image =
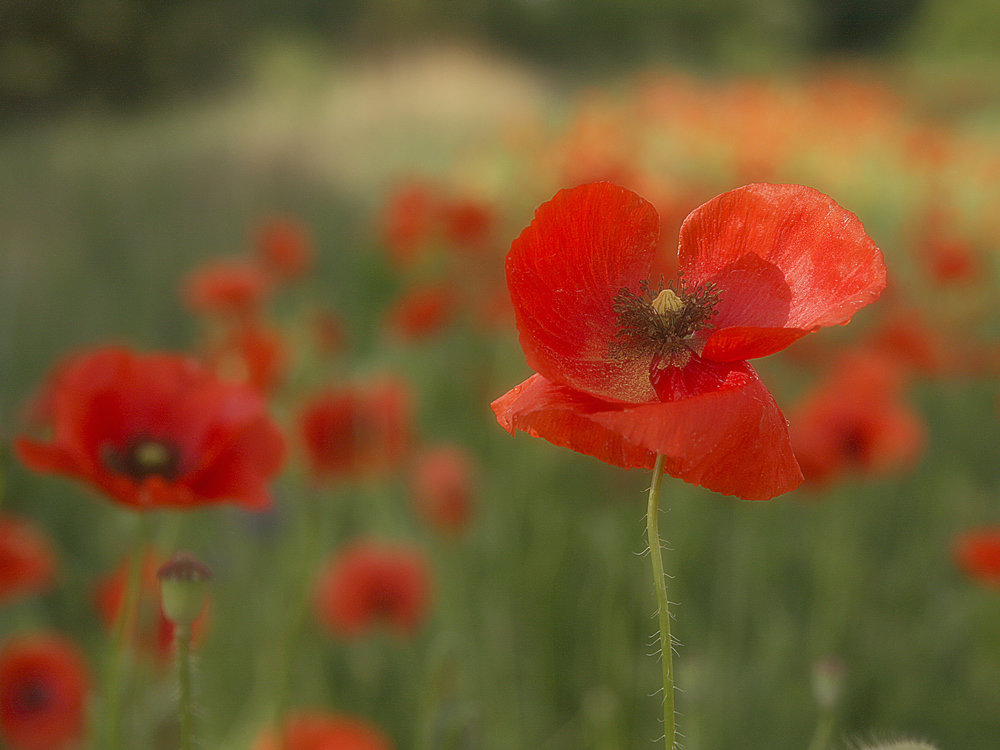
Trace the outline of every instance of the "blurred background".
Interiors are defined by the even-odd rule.
[[[93,602],[93,589],[131,547],[129,513],[63,480],[32,475],[6,450],[13,435],[32,428],[31,398],[54,364],[71,352],[111,341],[214,357],[225,334],[213,300],[199,302],[192,274],[218,260],[257,252],[261,228],[277,217],[300,226],[314,257],[309,272],[268,299],[261,317],[281,345],[260,379],[297,452],[276,490],[276,510],[259,516],[217,508],[161,516],[159,543],[191,548],[221,572],[211,629],[200,654],[203,746],[242,749],[261,731],[274,698],[266,674],[288,582],[295,577],[296,503],[308,494],[331,504],[323,530],[324,557],[360,535],[408,540],[423,549],[436,583],[426,622],[415,636],[344,644],[311,622],[291,672],[290,704],[364,716],[387,732],[399,750],[612,750],[645,746],[658,736],[658,665],[647,646],[655,625],[643,535],[647,478],[497,427],[488,403],[528,376],[505,294],[502,258],[537,206],[563,187],[608,178],[641,193],[661,211],[664,257],[675,251],[677,230],[686,213],[718,193],[755,180],[813,185],[856,213],[886,255],[891,287],[845,329],[814,334],[758,367],[789,419],[808,482],[772,503],[744,504],[677,481],[668,482],[664,530],[679,646],[680,722],[687,750],[804,750],[827,714],[836,718],[831,750],[871,738],[916,737],[950,748],[985,748],[1000,740],[1000,572],[956,553],[969,530],[1000,524],[1000,429],[997,425],[1000,124],[999,5],[971,0],[732,0],[659,2],[587,0],[240,0],[90,0],[78,4],[3,0],[0,11],[0,432],[4,445],[4,510],[30,518],[51,536],[62,572],[44,597],[4,607],[0,636],[40,627],[72,634],[97,670],[106,641]],[[295,420],[311,393],[389,373],[411,389],[414,446],[458,445],[471,467],[460,533],[443,534],[411,507],[415,452],[361,481],[310,484]],[[129,714],[136,747],[171,747],[171,689],[164,674],[148,664]],[[813,674],[833,660],[839,697],[828,707],[814,693]]]

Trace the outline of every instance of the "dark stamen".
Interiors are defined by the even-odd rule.
[[[620,289],[613,299],[613,311],[617,314],[618,340],[610,346],[609,357],[618,358],[627,356],[648,355],[658,359],[662,366],[685,366],[692,355],[692,336],[710,327],[711,318],[715,315],[719,294],[714,284],[702,284],[690,289],[680,285],[678,290],[672,281],[666,288],[670,293],[664,304],[653,305],[664,291],[662,281],[654,294],[648,281],[643,281],[638,294],[627,288]]]
[[[180,468],[180,455],[178,449],[167,441],[140,436],[133,438],[121,449],[107,444],[102,449],[102,459],[107,468],[116,473],[124,475],[139,483],[150,476],[159,476],[170,481],[177,478]]]

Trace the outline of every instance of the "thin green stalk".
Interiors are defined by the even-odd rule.
[[[807,750],[827,750],[833,733],[834,723],[834,715],[832,711],[825,711],[820,716],[812,739]]]
[[[658,455],[655,462],[649,496],[647,512],[647,534],[658,608],[663,682],[664,736],[667,750],[676,750],[675,737],[674,681],[669,607],[658,524],[659,499],[665,459],[664,455]]]
[[[145,512],[139,515],[139,530],[136,537],[137,542],[130,559],[126,584],[121,610],[113,632],[109,665],[105,672],[104,689],[105,709],[103,719],[102,734],[106,741],[101,745],[102,750],[119,750],[121,742],[121,708],[122,678],[125,666],[125,659],[128,652],[128,637],[137,612],[144,555],[150,531],[150,521]]]
[[[177,625],[175,631],[178,649],[177,654],[180,689],[180,750],[192,750],[193,745],[191,694],[190,655],[190,647],[192,635],[191,626]]]

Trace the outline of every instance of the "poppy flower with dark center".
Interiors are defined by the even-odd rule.
[[[31,523],[22,519],[5,516],[0,519],[0,604],[25,595],[43,590],[51,584],[55,573],[55,559],[51,544],[47,537]]]
[[[226,383],[188,357],[172,354],[138,354],[121,347],[107,347],[74,357],[52,385],[51,437],[48,443],[22,437],[14,445],[22,461],[34,470],[53,472],[84,480],[116,501],[137,509],[193,507],[230,500],[250,509],[262,509],[271,502],[266,483],[280,470],[284,457],[284,440],[267,414],[262,396],[248,386]]]
[[[919,417],[903,398],[903,372],[894,361],[875,353],[861,351],[842,358],[835,366],[828,379],[806,396],[792,415],[791,432],[794,449],[807,481],[821,485],[840,475],[852,472],[876,475],[885,474],[913,464],[919,455],[924,441],[924,427]]]
[[[320,575],[316,589],[316,606],[319,620],[334,633],[344,637],[357,637],[379,625],[385,625],[401,635],[411,634],[422,623],[427,611],[430,588],[429,575],[424,557],[417,551],[408,547],[370,541],[360,541],[345,549],[324,568]]]
[[[956,542],[954,549],[955,560],[960,568],[971,577],[983,583],[1000,589],[1000,526],[977,529],[963,533]]]
[[[320,479],[337,477],[362,478],[390,471],[401,463],[409,448],[411,440],[410,409],[410,392],[404,382],[396,380],[381,380],[362,386],[325,390],[308,400],[300,416],[299,423],[307,458],[313,474]]]
[[[11,750],[59,750],[82,737],[85,720],[85,701],[89,683],[87,670],[83,657],[75,645],[59,637],[50,635],[29,635],[9,641],[0,650],[0,737]]]
[[[512,433],[517,429],[619,466],[652,468],[658,453],[664,456],[666,473],[712,490],[749,499],[766,499],[793,489],[803,479],[790,446],[785,418],[747,360],[775,353],[818,327],[847,323],[856,311],[877,298],[886,283],[882,256],[855,216],[815,189],[793,185],[753,184],[718,196],[691,213],[681,227],[678,264],[681,278],[664,286],[651,276],[660,225],[655,209],[640,196],[610,183],[596,183],[562,191],[538,209],[533,221],[513,243],[505,267],[525,358],[537,373],[492,404],[499,423]]]
[[[367,722],[351,717],[317,713],[303,713],[291,717],[282,728],[280,734],[270,731],[264,733],[253,746],[253,750],[392,750],[394,746],[380,730]]]

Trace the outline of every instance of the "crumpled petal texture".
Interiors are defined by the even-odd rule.
[[[516,429],[624,468],[652,468],[657,454],[666,456],[665,470],[670,475],[721,493],[751,500],[764,500],[796,488],[803,478],[791,449],[785,419],[766,388],[749,365],[745,365],[747,375],[741,386],[719,390],[670,402],[629,405],[604,401],[535,375],[491,404],[500,424],[512,434]]]
[[[656,398],[648,378],[649,357],[624,359],[608,357],[617,336],[617,315],[613,310],[613,299],[623,286],[638,292],[640,282],[648,278],[659,236],[659,221],[654,207],[638,195],[610,183],[598,183],[560,191],[552,200],[539,207],[532,222],[512,244],[506,263],[507,281],[515,311],[521,344],[530,367],[553,381],[608,398],[635,403]]]
[[[885,269],[879,249],[866,233],[859,219],[827,196],[811,188],[797,185],[751,184],[716,197],[691,213],[680,228],[679,263],[686,284],[713,283],[719,288],[721,300],[712,333],[702,354],[707,358],[730,361],[767,356],[820,327],[847,323],[858,309],[876,300],[885,285]]]

